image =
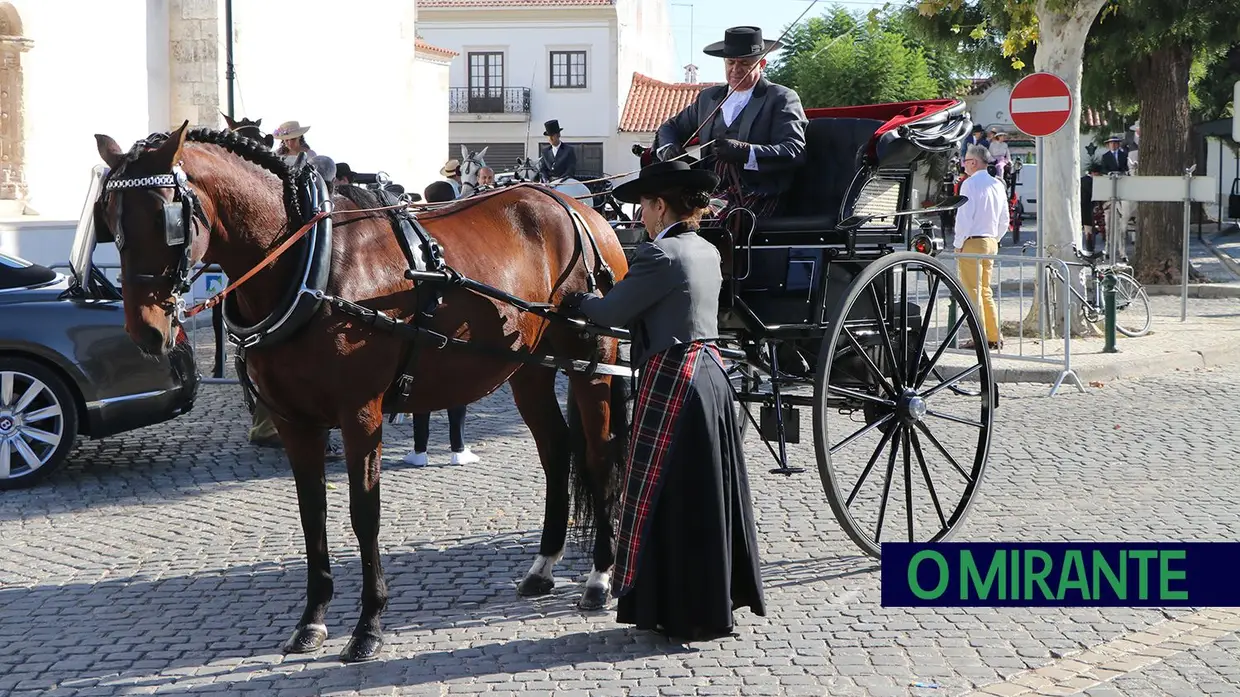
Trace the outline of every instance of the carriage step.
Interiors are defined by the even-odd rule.
[[[769,470],[770,473],[775,474],[782,474],[788,476],[795,474],[803,473],[806,469],[799,467],[780,467]]]

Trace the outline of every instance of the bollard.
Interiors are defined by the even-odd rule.
[[[954,327],[957,319],[957,309],[954,297],[953,295],[949,301],[948,316],[947,323],[949,327]],[[956,336],[948,337],[949,345],[955,349],[956,341]]]
[[[1116,280],[1113,272],[1109,269],[1105,275],[1103,281],[1104,294],[1105,322],[1104,332],[1105,336],[1105,342],[1102,352],[1107,353],[1118,353],[1116,346]]]

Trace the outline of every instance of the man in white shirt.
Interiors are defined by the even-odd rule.
[[[709,146],[704,167],[720,176],[721,182],[715,194],[728,202],[720,218],[735,207],[744,206],[761,218],[779,215],[792,184],[794,171],[804,162],[806,117],[798,95],[794,90],[773,83],[763,76],[766,52],[781,47],[780,42],[764,39],[760,27],[743,26],[726,29],[724,40],[707,45],[703,53],[724,59],[727,85],[703,88],[694,101],[658,128],[656,152],[660,160],[671,160],[684,154],[687,140],[696,133],[699,143]]]
[[[987,172],[988,150],[978,145],[968,146],[963,164],[967,177],[961,185],[959,193],[969,199],[956,212],[954,246],[957,253],[986,255],[998,254],[999,241],[1009,228],[1008,201],[1003,183]],[[962,284],[975,300],[983,314],[988,345],[993,349],[1003,348],[997,318],[997,311],[991,287],[992,260],[967,258],[957,259],[958,271]],[[963,344],[960,348],[972,348]]]

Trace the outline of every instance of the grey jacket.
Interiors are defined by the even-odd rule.
[[[787,192],[791,187],[795,168],[803,163],[806,143],[805,132],[808,122],[797,92],[761,77],[755,86],[749,102],[741,112],[737,126],[738,140],[750,144],[755,152],[758,171],[743,170],[741,176],[742,187],[749,193],[768,195]],[[682,145],[698,127],[702,120],[712,113],[727,96],[727,84],[702,89],[693,103],[661,125],[656,135],[658,147],[672,143]],[[699,142],[706,143],[723,134],[712,133],[718,113],[699,132]]]
[[[712,339],[718,336],[718,301],[722,283],[720,255],[714,246],[681,222],[670,229],[662,239],[638,246],[625,278],[603,297],[589,296],[583,299],[579,309],[593,322],[607,326],[627,327],[632,334],[631,365],[636,368],[652,356],[677,344],[703,339]]]

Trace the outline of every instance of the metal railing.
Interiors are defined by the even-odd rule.
[[[962,264],[992,261],[991,285],[1001,339],[1014,339],[1003,343],[1003,348],[991,356],[999,359],[1056,366],[1060,369],[1048,395],[1053,396],[1067,379],[1073,382],[1080,392],[1084,392],[1084,386],[1072,366],[1072,319],[1074,315],[1070,283],[1061,283],[1052,291],[1050,268],[1058,270],[1064,279],[1072,279],[1067,263],[1054,257],[1039,257],[975,254],[951,252],[940,256],[943,261],[951,260],[956,264],[957,272]],[[972,299],[981,324],[985,324],[981,295]],[[1028,318],[1035,307],[1042,309],[1037,313],[1036,326]],[[1005,319],[1014,336],[1004,337]],[[1061,352],[1048,348],[1061,343]],[[1059,337],[1054,336],[1054,325],[1058,325]],[[1059,318],[1053,324],[1049,317]]]
[[[531,113],[531,89],[524,87],[450,87],[449,92],[449,114],[527,114]]]
[[[221,306],[216,306],[209,315],[204,313],[188,319],[182,324],[194,353],[195,363],[203,375],[200,380],[204,384],[238,385],[239,381],[236,377],[230,378],[225,377],[229,363],[228,359],[227,344],[223,323]],[[204,351],[199,350],[205,342],[201,331],[210,331],[214,333],[211,341],[210,356],[212,363],[211,375],[206,375],[202,367],[209,364],[204,361]],[[119,263],[94,262],[94,266],[115,282],[111,275],[105,272],[120,269]],[[191,306],[209,297],[205,294],[200,298],[192,287],[190,292],[185,297],[186,304]],[[53,263],[48,268],[72,270],[71,264],[67,261]],[[203,273],[223,273],[217,265],[209,265]],[[196,273],[204,268],[202,264],[197,264],[191,272]]]

